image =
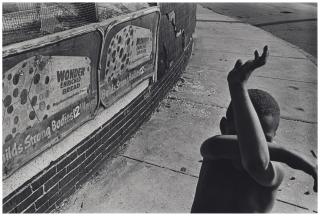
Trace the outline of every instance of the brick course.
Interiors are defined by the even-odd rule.
[[[66,169],[64,169],[62,170],[50,179],[44,184],[45,190],[46,191],[47,191],[59,181],[62,177],[66,175]]]
[[[49,198],[53,196],[57,191],[58,193],[59,186],[58,188],[58,184],[56,185],[49,191],[43,196],[36,201],[35,204],[36,208],[39,209],[43,204],[47,202]]]
[[[29,196],[32,192],[30,185],[27,186],[27,187],[20,191],[14,196],[10,199],[3,203],[3,212],[9,212],[25,199]]]
[[[77,152],[72,152],[71,154],[67,156],[64,160],[59,163],[58,162],[57,168],[57,172],[58,172],[67,166],[72,161],[77,157]]]
[[[32,190],[36,190],[38,188],[46,182],[52,177],[53,177],[54,173],[55,175],[57,171],[56,170],[56,166],[55,166],[50,169],[50,170],[45,173],[38,179],[31,184],[32,188]]]
[[[9,212],[12,213],[19,213],[26,209],[31,205],[42,195],[43,195],[43,187],[40,187],[39,189],[32,194],[27,198],[11,211]]]

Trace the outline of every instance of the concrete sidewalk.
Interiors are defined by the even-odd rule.
[[[138,212],[165,213],[190,213],[202,159],[199,151],[201,143],[209,137],[220,133],[219,128],[219,120],[225,113],[230,100],[226,78],[227,74],[233,66],[236,60],[240,58],[244,61],[252,58],[255,49],[262,50],[264,45],[269,45],[270,57],[267,65],[255,73],[250,81],[250,87],[262,89],[271,93],[280,104],[282,117],[276,138],[276,142],[294,149],[306,155],[314,160],[310,151],[317,152],[317,68],[302,51],[290,44],[260,29],[212,12],[198,5],[197,14],[197,23],[194,50],[187,68],[182,77],[147,123],[142,126],[132,139],[127,142],[123,150],[111,160],[107,161],[99,170],[94,177],[66,201],[57,212],[66,213],[106,213],[117,212],[134,213]],[[277,200],[273,212],[309,213],[317,211],[317,194],[312,191],[313,179],[304,173],[286,167],[286,178],[280,187]]]

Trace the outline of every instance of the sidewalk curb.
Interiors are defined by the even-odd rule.
[[[306,59],[313,63],[315,66],[316,68],[317,66],[317,58],[316,58],[302,49],[295,45],[279,37],[278,37],[267,31],[266,31],[263,29],[254,25],[250,24],[246,22],[242,22],[245,24],[247,24],[259,29],[265,32],[265,33],[270,35],[278,39],[286,44],[292,48],[295,49],[306,57]]]
[[[234,19],[234,21],[216,21],[219,22],[224,22],[229,23],[227,22],[236,23],[240,23],[249,25],[259,29],[272,36],[282,41],[292,48],[296,49],[298,51],[302,54],[311,62],[317,67],[317,58],[316,58],[302,49],[295,45],[281,38],[276,36],[269,32],[261,28],[247,22],[244,22],[234,17],[231,17],[217,12],[212,10],[211,9],[200,4],[198,4],[198,6],[211,11],[212,13],[216,13],[217,14],[222,15],[231,19]],[[207,20],[196,19],[196,22],[207,21]],[[210,20],[210,22],[214,22],[214,20]]]

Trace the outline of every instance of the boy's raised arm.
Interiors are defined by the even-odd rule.
[[[281,182],[283,175],[282,170],[277,166],[270,163],[269,152],[267,142],[263,130],[256,112],[249,97],[247,89],[247,82],[252,72],[257,68],[265,64],[268,56],[268,47],[265,45],[263,53],[260,57],[257,51],[255,51],[255,59],[251,61],[247,61],[244,65],[239,59],[236,63],[233,70],[228,74],[228,81],[230,93],[232,101],[235,125],[237,133],[241,158],[241,162],[245,170],[260,184],[266,186],[273,186]]]

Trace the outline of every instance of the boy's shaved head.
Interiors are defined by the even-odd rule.
[[[278,104],[276,100],[268,93],[262,90],[256,89],[250,89],[248,90],[249,96],[258,116],[261,123],[261,118],[265,116],[272,115],[273,119],[273,123],[272,125],[274,130],[276,131],[278,127],[280,119],[280,109]],[[233,122],[233,116],[232,103],[231,101],[227,110],[226,116],[228,120],[232,120]]]

